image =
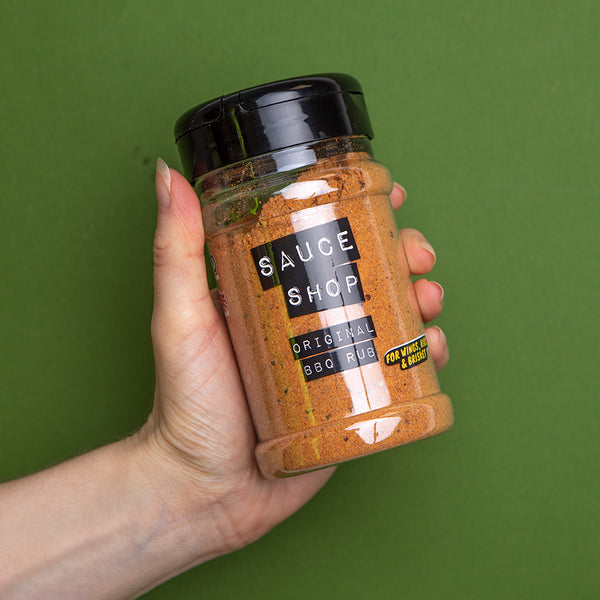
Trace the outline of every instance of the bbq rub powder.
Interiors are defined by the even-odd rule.
[[[295,475],[428,437],[449,429],[454,421],[450,399],[440,391],[404,254],[398,252],[398,236],[389,199],[391,180],[387,170],[373,160],[370,141],[373,136],[360,84],[348,75],[330,74],[290,79],[252,88],[210,101],[185,113],[176,124],[176,137],[186,176],[191,180],[201,201],[210,258],[258,439],[256,457],[262,473],[269,478]]]

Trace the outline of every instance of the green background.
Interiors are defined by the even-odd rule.
[[[190,106],[225,92],[289,76],[326,71],[350,72],[362,82],[375,131],[374,153],[410,192],[398,224],[422,229],[439,252],[433,276],[446,287],[445,310],[439,321],[449,339],[452,360],[439,379],[456,406],[456,426],[445,435],[345,465],[313,501],[258,542],[190,571],[147,594],[147,599],[236,598],[401,598],[416,599],[596,598],[600,595],[599,442],[597,319],[597,236],[598,226],[600,3],[580,0],[432,1],[229,1],[166,2],[134,0],[127,2],[2,2],[0,114],[1,247],[0,477],[17,477],[116,439],[139,427],[152,407],[153,367],[149,329],[152,301],[152,239],[156,213],[153,186],[155,156],[179,166],[172,135],[173,121]]]

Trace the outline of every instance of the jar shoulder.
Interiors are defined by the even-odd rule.
[[[388,170],[381,164],[368,157],[340,157],[317,162],[311,166],[294,172],[273,174],[272,176],[243,182],[212,196],[209,203],[204,205],[203,210],[205,226],[208,235],[216,233],[219,229],[248,224],[320,205],[343,202],[359,197],[378,195],[389,195],[392,188],[392,181]]]

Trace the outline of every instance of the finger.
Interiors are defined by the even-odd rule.
[[[425,329],[425,331],[431,356],[438,371],[442,369],[447,363],[449,359],[449,351],[446,337],[443,331],[438,326],[430,326]]]
[[[207,281],[204,257],[204,234],[199,201],[194,191],[182,175],[167,166],[162,159],[157,159],[156,186],[158,209],[157,227],[154,242],[154,284],[155,296],[153,320],[153,327],[177,328],[179,324],[194,320],[194,326],[202,326],[202,319],[213,319],[216,313],[211,297]]]
[[[444,290],[440,284],[434,281],[429,281],[426,279],[419,279],[414,284],[417,299],[423,322],[426,323],[438,317],[442,311],[443,305]]]
[[[432,269],[436,261],[436,255],[432,246],[420,232],[414,229],[404,229],[399,232],[400,242],[407,259],[410,272],[415,275],[419,275],[427,273]]]
[[[393,188],[390,197],[391,203],[394,210],[396,210],[401,207],[404,202],[406,198],[407,194],[406,190],[398,183],[394,182]]]

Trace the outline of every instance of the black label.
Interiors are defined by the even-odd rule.
[[[335,348],[339,348],[374,338],[377,336],[371,316],[366,316],[351,321],[342,323],[294,337],[289,339],[293,354],[296,360],[322,353]]]
[[[361,343],[348,346],[344,348],[324,353],[301,360],[305,380],[309,381],[376,362],[378,359],[375,347],[372,341],[367,341]]]
[[[407,370],[427,360],[428,356],[428,344],[426,336],[423,335],[417,338],[399,346],[393,348],[386,352],[384,359],[385,364],[389,366],[394,365],[399,363],[402,370]]]
[[[291,318],[336,307],[358,303],[365,300],[357,265],[352,262],[358,260],[360,255],[348,219],[343,218],[291,234],[254,248],[251,251],[263,290],[281,285],[286,302],[288,313]]]

